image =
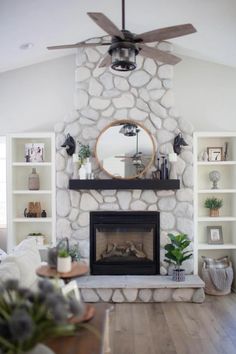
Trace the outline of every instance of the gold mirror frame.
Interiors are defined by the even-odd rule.
[[[111,123],[102,130],[99,135],[96,141],[95,148],[95,157],[98,164],[101,170],[111,177],[117,179],[123,179],[128,180],[138,178],[145,174],[152,165],[154,161],[155,157],[156,154],[155,149],[156,148],[154,140],[151,134],[148,130],[148,129],[138,122],[134,120],[130,120],[126,119],[128,120],[117,120]],[[97,149],[99,141],[104,132],[106,131],[113,126],[121,125],[123,124],[134,124],[138,126],[144,130],[148,135],[152,144],[152,156],[149,163],[147,165],[142,172],[139,173],[130,177],[122,177],[113,175],[106,170],[102,165],[98,157],[98,154]]]

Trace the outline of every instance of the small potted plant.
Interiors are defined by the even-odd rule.
[[[79,149],[79,153],[78,154],[81,165],[84,164],[84,163],[86,160],[87,159],[91,156],[91,151],[89,145],[82,144],[81,142],[78,142],[80,147]]]
[[[213,217],[218,217],[219,215],[219,210],[223,205],[223,200],[215,197],[211,197],[206,199],[204,204],[205,208],[211,209],[210,210],[210,216]]]
[[[71,257],[73,263],[73,261],[75,262],[80,261],[81,257],[78,244],[75,244],[69,247],[69,253]]]
[[[63,273],[70,272],[72,267],[72,260],[70,255],[69,250],[65,249],[66,248],[62,248],[58,250],[57,257],[57,271],[61,273]]]
[[[90,178],[92,170],[92,166],[90,161],[91,151],[89,145],[85,145],[80,142],[78,142],[80,146],[79,152],[78,154],[80,167],[79,174],[80,179],[85,179]]]
[[[31,234],[30,232],[27,236],[27,238],[29,238],[34,239],[38,247],[40,247],[44,246],[45,239],[47,239],[44,237],[46,236],[39,232],[37,233],[32,232]]]
[[[181,234],[176,235],[169,233],[168,236],[171,242],[171,243],[165,245],[164,249],[167,251],[165,255],[166,259],[164,261],[175,266],[175,270],[174,268],[173,273],[172,279],[175,281],[185,281],[185,270],[181,268],[182,263],[187,260],[192,256],[192,251],[190,250],[186,250],[190,244],[191,242],[188,238],[186,234],[179,233]]]

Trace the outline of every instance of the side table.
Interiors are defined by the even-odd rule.
[[[109,335],[109,312],[114,309],[111,305],[105,304],[99,303],[101,304],[94,304],[95,309],[96,311],[95,315],[91,321],[89,321],[89,325],[95,330],[97,331],[99,335],[95,335],[95,334],[92,330],[85,328],[81,328],[76,335],[68,337],[62,337],[54,339],[48,340],[45,344],[53,350],[57,354],[111,354]]]
[[[89,268],[87,264],[83,262],[73,262],[71,271],[66,273],[57,272],[56,268],[51,268],[47,265],[43,265],[36,270],[36,274],[41,277],[46,278],[58,278],[63,279],[66,284],[70,282],[72,278],[73,279],[86,274],[89,270]]]

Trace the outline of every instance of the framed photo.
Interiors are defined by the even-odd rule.
[[[25,145],[25,156],[26,162],[43,162],[44,160],[44,143],[28,143],[26,144]]]
[[[222,244],[224,243],[223,240],[222,226],[207,226],[207,236],[208,244]]]
[[[223,159],[223,148],[221,147],[208,147],[207,150],[208,156],[208,160],[211,161],[222,161]]]

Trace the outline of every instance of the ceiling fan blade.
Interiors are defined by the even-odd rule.
[[[112,61],[111,58],[110,54],[107,53],[104,57],[100,63],[98,67],[105,67],[110,66]]]
[[[140,41],[146,43],[165,40],[173,38],[182,36],[196,32],[196,30],[192,24],[183,24],[181,25],[173,26],[154,30],[136,35],[136,41]]]
[[[100,27],[106,32],[111,35],[114,36],[124,39],[124,35],[112,21],[102,13],[96,12],[87,12],[88,16]]]
[[[117,158],[130,159],[131,158],[132,160],[133,156],[123,156],[125,155],[121,156],[123,155],[118,155],[113,157]]]
[[[84,47],[93,47],[98,46],[111,45],[111,43],[109,42],[99,42],[101,43],[93,42],[89,42],[87,41],[94,39],[92,38],[85,41],[80,42],[72,44],[68,44],[62,45],[50,46],[46,48],[50,50],[59,49],[77,48]],[[103,39],[103,37],[100,38]]]
[[[88,46],[92,46],[92,47],[98,44],[83,44],[83,42],[78,43],[65,45],[61,45],[51,46],[47,47],[48,50],[61,49],[77,48],[82,47]]]
[[[168,64],[174,65],[180,62],[181,60],[180,58],[171,54],[167,53],[155,48],[151,47],[149,47],[143,44],[139,44],[140,51],[139,54],[145,57],[148,57],[161,62]]]

